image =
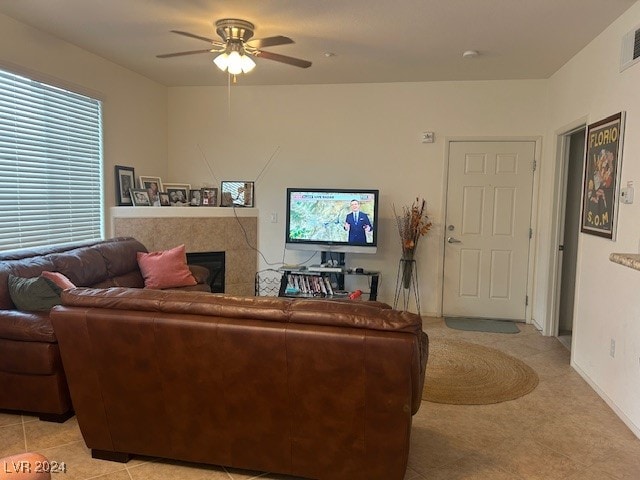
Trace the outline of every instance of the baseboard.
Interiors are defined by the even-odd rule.
[[[576,371],[605,402],[632,432],[636,437],[640,439],[640,427],[634,424],[632,420],[627,417],[619,408],[616,404],[583,370],[571,359],[571,365]]]

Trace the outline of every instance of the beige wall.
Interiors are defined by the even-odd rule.
[[[640,65],[619,74],[618,67],[621,35],[640,23],[640,3],[636,4],[549,80],[267,87],[242,87],[226,88],[166,88],[94,55],[0,15],[0,65],[27,71],[98,94],[104,99],[106,207],[113,205],[113,165],[134,165],[138,174],[163,176],[163,180],[218,185],[220,180],[255,179],[273,154],[273,160],[256,185],[256,205],[260,211],[257,243],[269,263],[304,261],[305,254],[283,252],[284,191],[287,186],[375,187],[381,189],[381,236],[378,256],[352,255],[349,264],[382,270],[381,299],[392,300],[399,249],[390,206],[407,204],[416,196],[426,197],[435,227],[419,248],[418,255],[423,313],[438,311],[440,299],[445,153],[445,137],[480,137],[543,136],[537,209],[534,314],[537,325],[548,324],[550,293],[547,288],[551,267],[555,186],[556,138],[559,131],[582,120],[592,122],[624,109],[627,113],[622,183],[633,179],[640,188],[640,95]],[[609,252],[638,251],[640,236],[639,198],[633,205],[620,206],[617,242],[580,234],[572,363],[636,432],[640,433],[640,304],[640,273],[608,261]],[[436,144],[420,144],[421,131],[436,131]],[[616,339],[616,357],[609,357],[610,338]],[[271,212],[278,214],[278,223],[270,223]]]
[[[640,272],[608,261],[611,252],[638,253],[640,236],[640,198],[637,194],[632,205],[619,204],[617,228],[617,240],[613,241],[590,235],[580,234],[579,241],[572,358],[572,363],[633,429],[640,437],[640,318]],[[638,2],[550,79],[548,100],[549,108],[545,161],[541,174],[540,211],[550,211],[554,196],[555,142],[556,132],[583,118],[592,123],[620,111],[626,111],[626,127],[621,175],[621,185],[632,179],[638,191],[640,183],[640,63],[619,73],[621,37],[640,23],[640,2]],[[541,248],[538,258],[540,292],[544,290],[551,255],[548,248]],[[551,215],[541,216],[542,246],[549,246],[552,238]],[[537,315],[544,317],[547,303],[540,299],[536,303]],[[609,356],[611,338],[616,341],[615,358]]]
[[[230,92],[224,87],[197,87],[169,88],[169,168],[168,177],[197,184],[217,183],[221,180],[254,180],[273,154],[274,158],[255,186],[256,205],[259,210],[259,248],[269,262],[299,263],[309,257],[308,252],[284,252],[285,191],[287,187],[379,188],[381,195],[379,248],[377,256],[348,254],[347,264],[382,271],[379,299],[392,303],[401,248],[392,212],[393,203],[399,208],[419,196],[425,198],[435,227],[421,242],[417,252],[422,313],[436,313],[440,307],[441,259],[446,137],[485,137],[540,136],[545,132],[544,109],[545,81],[497,81],[493,82],[454,82],[264,87],[233,87]],[[421,144],[420,132],[435,131],[436,143]],[[277,213],[279,223],[271,223],[271,213]],[[203,153],[216,178],[212,179]],[[320,263],[317,256],[309,263]]]
[[[115,203],[114,165],[134,166],[136,175],[165,175],[167,159],[166,87],[68,43],[0,14],[0,68],[33,77],[81,93],[101,98],[103,102],[103,133],[105,206],[111,206]]]

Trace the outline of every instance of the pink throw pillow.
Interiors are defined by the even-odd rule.
[[[76,287],[63,273],[58,272],[42,271],[41,276],[50,280],[58,286],[63,289],[75,288]]]
[[[145,288],[156,289],[162,289],[196,285],[197,282],[191,273],[187,265],[186,256],[186,250],[184,244],[169,250],[147,253],[137,252],[137,259],[139,267],[145,282]]]

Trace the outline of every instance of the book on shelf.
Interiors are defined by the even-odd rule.
[[[287,275],[287,283],[285,291],[289,293],[298,292],[302,294],[309,294],[327,296],[331,296],[335,294],[330,280],[328,276],[313,274],[305,274],[291,273]]]
[[[333,290],[330,279],[328,277],[324,277],[322,278],[325,284],[325,287],[328,295],[333,295]]]

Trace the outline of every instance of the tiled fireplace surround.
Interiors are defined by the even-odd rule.
[[[257,265],[257,253],[253,247],[257,247],[257,210],[252,208],[192,207],[112,207],[111,212],[111,236],[131,236],[142,242],[149,251],[165,250],[184,243],[188,252],[225,252],[225,293],[237,295],[254,295],[254,281]]]

